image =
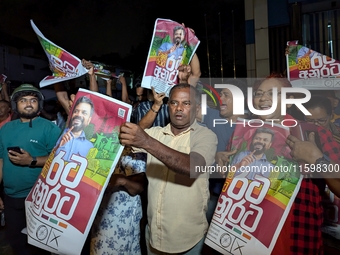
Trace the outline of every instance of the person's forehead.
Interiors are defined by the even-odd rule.
[[[87,103],[82,102],[80,103],[76,106],[76,109],[85,109],[83,108],[87,109],[91,109],[91,105]]]
[[[231,92],[228,88],[224,88],[219,92],[222,93],[226,93],[231,94]]]
[[[144,88],[142,87],[137,87],[136,90],[137,94],[139,92],[143,92],[144,90]]]
[[[267,133],[263,132],[262,133],[258,133],[254,136],[257,137],[263,137],[270,136],[271,138],[272,134]]]
[[[189,97],[187,98],[193,97],[195,96],[195,92],[193,91],[189,88],[176,88],[178,89],[174,89],[171,94],[170,100],[171,100],[177,97]]]

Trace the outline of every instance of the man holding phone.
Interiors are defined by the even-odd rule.
[[[42,250],[37,251],[38,248],[32,246],[27,243],[27,237],[20,232],[26,227],[25,204],[25,199],[29,193],[41,171],[61,132],[59,128],[51,122],[38,116],[43,106],[43,96],[41,92],[31,84],[23,84],[15,89],[11,97],[12,109],[18,113],[19,119],[7,123],[1,128],[0,137],[0,182],[3,178],[4,188],[4,203],[0,198],[0,206],[4,206],[6,211],[5,215],[5,219],[7,227],[6,234],[9,243],[16,254],[24,255],[37,254],[43,254]]]
[[[14,146],[12,147],[7,147],[8,152],[11,153],[10,151],[12,151],[22,154],[21,149],[19,146]],[[12,155],[14,155],[13,153]]]

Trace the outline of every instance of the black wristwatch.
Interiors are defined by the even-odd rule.
[[[331,161],[329,157],[324,154],[323,155],[323,156],[315,161],[315,165],[321,165],[321,167],[326,167],[327,169],[325,170],[328,170],[328,167]]]
[[[32,155],[32,160],[29,167],[35,167],[37,163],[37,158],[33,156]]]

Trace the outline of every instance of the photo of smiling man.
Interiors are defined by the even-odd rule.
[[[86,157],[89,150],[94,147],[92,143],[86,139],[84,128],[90,124],[91,120],[94,110],[94,106],[92,100],[85,96],[81,96],[75,103],[73,111],[70,115],[70,119],[68,124],[68,128],[65,129],[63,134],[57,142],[57,149],[55,155],[59,155],[60,151],[64,151],[66,155],[62,156],[65,161],[70,161],[71,156],[74,154],[84,157]]]
[[[269,162],[266,157],[265,153],[271,146],[274,139],[274,133],[271,129],[265,128],[258,128],[255,132],[253,136],[252,141],[249,147],[249,150],[243,151],[237,154],[233,159],[231,165],[234,166],[237,170],[235,177],[242,178],[240,177],[245,177],[250,180],[254,180],[255,175],[259,174],[265,177],[269,177],[270,173],[269,169],[273,169],[274,165]]]
[[[174,59],[178,59],[182,57],[185,47],[185,30],[183,26],[175,26],[173,30],[173,43],[165,42],[161,45],[158,51],[167,54],[168,58],[174,55]]]

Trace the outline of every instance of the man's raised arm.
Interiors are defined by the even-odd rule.
[[[121,143],[124,145],[132,146],[143,149],[158,159],[162,162],[169,168],[175,172],[184,175],[194,177],[198,177],[201,173],[195,171],[195,166],[206,166],[207,164],[211,164],[211,162],[206,162],[205,158],[199,153],[195,152],[195,148],[192,148],[192,151],[188,154],[180,152],[169,147],[158,141],[150,136],[143,130],[137,125],[132,123],[126,123],[121,126],[120,139]],[[205,137],[205,146],[209,147],[210,146],[216,150],[216,143],[217,145],[216,135],[211,137]],[[195,162],[195,164],[190,164],[190,162]]]

